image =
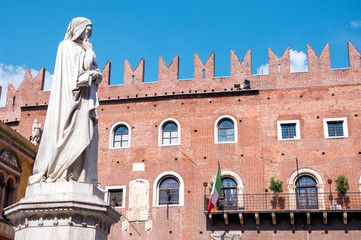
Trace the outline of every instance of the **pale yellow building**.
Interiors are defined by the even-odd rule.
[[[0,239],[4,239],[6,240],[15,238],[12,224],[5,218],[3,209],[18,201],[25,196],[25,192],[28,178],[31,174],[33,165],[38,148],[25,138],[2,122],[0,122],[0,194]]]

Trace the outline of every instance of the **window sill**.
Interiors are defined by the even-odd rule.
[[[325,139],[337,139],[348,138],[348,136],[339,136],[331,137],[327,136],[329,137],[325,137]]]
[[[238,142],[236,141],[230,141],[226,142],[215,142],[215,144],[233,144]]]
[[[278,141],[291,141],[302,140],[299,138],[295,138],[291,139],[292,138],[288,139],[278,139]]]
[[[185,205],[181,205],[177,204],[179,205],[171,204],[173,205],[153,205],[153,207],[168,207],[166,206],[173,207],[182,207]]]
[[[111,147],[108,149],[128,149],[131,147]]]
[[[161,144],[163,145],[159,145],[159,147],[163,147],[176,146],[180,146],[180,144]]]
[[[118,209],[125,208],[125,206],[118,206],[114,207],[114,209]]]

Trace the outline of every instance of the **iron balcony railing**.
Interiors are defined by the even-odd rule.
[[[345,195],[333,192],[329,193],[284,193],[276,195],[268,193],[260,194],[221,194],[217,203],[216,208],[212,210],[228,210],[251,211],[261,211],[276,210],[317,209],[325,210],[352,209],[356,210],[361,208],[361,192],[350,192]],[[210,197],[210,195],[204,195],[204,209],[207,210]]]

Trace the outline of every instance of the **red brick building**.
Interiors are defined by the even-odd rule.
[[[204,65],[198,56],[194,55],[194,79],[178,80],[179,58],[175,57],[169,67],[160,56],[158,82],[144,83],[144,60],[133,70],[129,63],[125,61],[123,85],[109,86],[111,65],[107,63],[103,70],[103,79],[99,91],[100,106],[98,110],[100,135],[98,169],[100,187],[108,192],[106,200],[127,217],[113,227],[109,239],[211,239],[211,234],[214,239],[359,239],[361,235],[360,215],[361,209],[361,53],[349,42],[349,69],[331,69],[329,45],[327,44],[319,57],[308,45],[308,72],[290,72],[290,56],[288,47],[279,60],[269,48],[269,75],[252,75],[250,49],[241,62],[231,50],[231,77],[214,77],[214,52]],[[0,109],[0,119],[25,137],[29,137],[34,119],[44,124],[49,93],[42,90],[45,71],[43,67],[34,79],[27,70],[24,80],[17,90],[9,84],[6,107]],[[223,181],[223,193],[217,208],[209,217],[204,213],[209,191],[208,189],[220,163]],[[275,210],[275,200],[268,187],[273,176],[283,181],[283,192],[280,197],[281,210]],[[346,209],[342,209],[342,196],[337,194],[335,180],[341,174],[348,178],[350,188],[345,201]],[[243,87],[246,79],[250,82],[250,89]]]

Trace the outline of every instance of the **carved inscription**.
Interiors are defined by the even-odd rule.
[[[129,187],[129,207],[126,214],[129,221],[145,221],[149,220],[149,181],[144,179],[139,179],[131,181],[130,180]]]

